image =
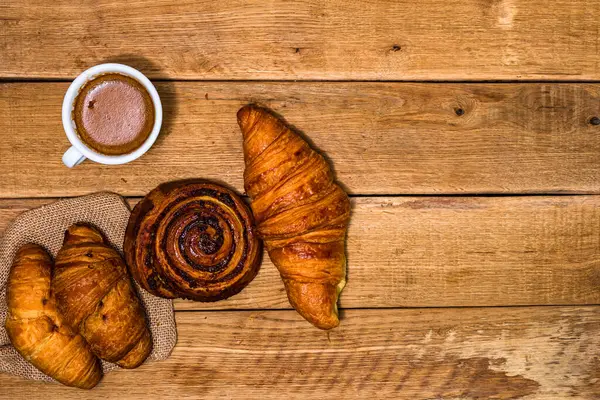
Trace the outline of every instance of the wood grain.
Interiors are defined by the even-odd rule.
[[[345,308],[478,306],[574,304],[599,304],[600,298],[600,196],[530,197],[444,197],[352,198],[352,215],[347,244],[348,266],[348,283],[341,296],[341,306]],[[279,274],[265,253],[262,267],[257,278],[239,294],[227,300],[213,303],[177,301],[175,306],[180,310],[205,309],[271,309],[290,308]],[[20,212],[52,200],[16,200],[0,200],[0,231]]]
[[[44,197],[71,196],[99,190],[108,190],[131,196],[142,196],[161,182],[188,177],[201,177],[220,180],[242,191],[243,158],[241,134],[236,122],[236,112],[244,103],[257,102],[270,106],[303,131],[331,160],[341,183],[353,194],[543,193],[570,192],[600,194],[600,127],[589,123],[593,116],[600,115],[600,85],[585,84],[410,84],[388,83],[240,83],[164,82],[157,85],[165,107],[165,126],[155,146],[139,160],[123,166],[102,166],[88,161],[70,171],[62,165],[61,155],[69,146],[62,128],[61,115],[62,99],[68,85],[64,83],[0,84],[0,131],[3,135],[0,144],[0,197]]]
[[[101,399],[119,393],[132,399],[156,398],[237,398],[240,394],[249,399],[280,399],[284,392],[286,398],[317,398],[472,399],[597,399],[600,394],[600,364],[596,353],[600,343],[600,315],[598,307],[540,307],[534,308],[383,310],[348,310],[341,325],[328,334],[313,328],[293,311],[243,312],[190,312],[177,314],[178,343],[170,359],[133,370],[108,373],[98,387],[87,393],[54,384],[37,383],[0,374],[2,395],[12,399],[60,398],[65,399]]]
[[[153,78],[188,79],[236,79],[419,80],[492,80],[502,79],[597,80],[600,76],[598,39],[600,3],[596,1],[562,1],[550,7],[542,0],[426,0],[415,7],[413,1],[347,0],[289,2],[284,0],[219,2],[200,0],[175,3],[169,0],[123,2],[114,0],[74,2],[67,0],[55,0],[51,4],[38,0],[22,0],[2,4],[0,23],[0,77],[72,78],[88,67],[105,61],[120,61],[140,68]]]

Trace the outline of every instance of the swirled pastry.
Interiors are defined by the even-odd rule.
[[[130,218],[125,236],[124,247],[127,263],[135,280],[148,291],[158,296],[169,298],[182,298],[200,301],[216,301],[232,296],[244,288],[257,275],[262,249],[261,244],[254,230],[252,216],[247,206],[234,192],[211,182],[199,180],[186,180],[162,184],[150,192],[134,209]]]

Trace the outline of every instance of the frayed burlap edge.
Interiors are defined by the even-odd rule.
[[[100,229],[113,246],[121,252],[125,232],[130,213],[129,208],[121,196],[111,193],[99,193],[90,195],[62,200],[22,213],[11,223],[0,240],[0,371],[34,380],[55,381],[41,372],[20,356],[10,343],[4,326],[7,312],[6,297],[6,286],[9,272],[17,249],[24,244],[30,242],[41,245],[55,257],[62,244],[65,230],[74,223],[81,222],[89,223]],[[153,339],[153,351],[146,362],[164,360],[171,354],[177,340],[175,320],[172,301],[156,297],[135,285],[145,306]],[[119,368],[115,364],[103,362],[104,373]]]

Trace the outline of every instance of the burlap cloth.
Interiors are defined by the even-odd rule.
[[[6,295],[7,280],[14,256],[19,247],[28,242],[40,244],[55,257],[62,244],[65,230],[71,225],[78,222],[87,222],[99,228],[114,247],[122,253],[122,245],[130,211],[123,198],[118,195],[110,193],[99,193],[81,197],[62,200],[23,213],[12,222],[0,240],[0,371],[34,380],[55,381],[41,372],[20,356],[10,343],[4,326],[7,312]],[[176,329],[172,301],[153,296],[136,285],[144,304],[149,320],[153,341],[153,351],[146,362],[167,359],[176,343]],[[120,368],[114,364],[102,361],[104,372]]]

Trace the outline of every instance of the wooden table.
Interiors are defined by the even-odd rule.
[[[20,212],[62,197],[106,190],[129,196],[133,202],[161,182],[192,176],[220,180],[242,191],[243,156],[235,114],[240,105],[257,101],[275,109],[307,134],[332,162],[338,177],[352,196],[353,214],[348,239],[348,284],[341,297],[342,323],[332,332],[317,331],[291,309],[276,269],[266,257],[258,277],[238,296],[212,304],[175,301],[179,340],[169,360],[107,375],[98,387],[88,392],[0,375],[0,396],[11,399],[150,398],[212,398],[279,399],[285,398],[600,399],[600,147],[600,1],[485,0],[367,1],[355,0],[253,1],[69,1],[1,0],[0,13],[0,231]],[[70,171],[61,164],[61,155],[69,146],[61,127],[60,104],[70,81],[88,66],[108,61],[128,63],[154,79],[165,108],[164,128],[156,145],[142,158],[125,166],[103,166],[88,161]]]

